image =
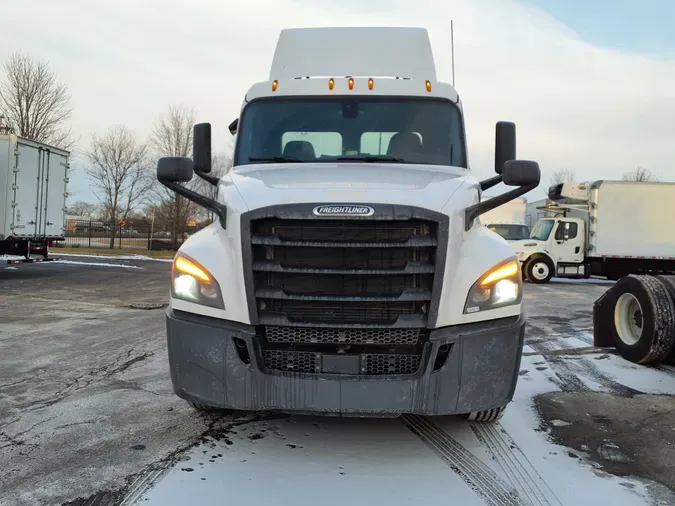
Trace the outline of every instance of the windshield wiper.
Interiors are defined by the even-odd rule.
[[[403,163],[406,161],[404,159],[390,156],[388,155],[367,155],[365,156],[343,156],[337,157],[337,161],[362,161],[370,163],[383,162],[388,162]]]
[[[278,156],[276,157],[249,157],[248,160],[252,162],[262,162],[283,163],[303,163],[306,161],[300,159],[289,157],[282,157]]]

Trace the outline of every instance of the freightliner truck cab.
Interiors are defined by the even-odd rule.
[[[254,84],[246,94],[238,120],[230,126],[236,138],[233,169],[219,179],[211,174],[211,127],[207,122],[195,126],[193,158],[162,158],[157,167],[157,179],[175,192],[215,212],[219,219],[184,242],[174,260],[166,322],[171,375],[176,394],[197,408],[337,414],[344,416],[394,416],[405,413],[429,415],[459,414],[480,422],[498,420],[514,393],[521,359],[525,318],[521,304],[523,287],[520,265],[506,241],[479,224],[478,216],[537,187],[541,175],[537,163],[515,159],[515,124],[503,122],[496,124],[495,177],[480,182],[471,174],[461,100],[452,85],[438,81],[427,31],[419,28],[306,28],[281,31],[268,81]],[[217,199],[208,198],[189,187],[194,174],[217,187]],[[502,182],[512,190],[481,203],[481,191]]]

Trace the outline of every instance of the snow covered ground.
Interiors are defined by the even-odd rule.
[[[60,506],[155,506],[249,504],[291,506],[381,502],[393,505],[540,506],[675,505],[675,367],[648,368],[626,362],[610,350],[592,348],[591,304],[608,288],[604,284],[563,282],[539,286],[526,284],[525,304],[528,314],[526,341],[516,395],[502,420],[495,424],[470,423],[453,417],[429,418],[413,416],[382,420],[254,414],[235,417],[198,414],[173,394],[166,360],[164,312],[132,309],[134,303],[166,303],[170,263],[139,258],[68,256],[66,261],[17,266],[13,271],[0,270],[0,470],[0,506],[51,505]]]

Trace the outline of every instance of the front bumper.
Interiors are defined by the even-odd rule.
[[[525,316],[516,317],[443,328],[432,331],[423,353],[418,374],[406,376],[357,376],[342,374],[304,374],[267,371],[262,362],[259,341],[253,326],[176,311],[169,309],[167,313],[167,338],[171,377],[175,393],[183,399],[217,407],[251,411],[270,410],[340,414],[355,416],[381,416],[409,413],[425,415],[447,415],[468,413],[504,406],[512,399],[517,382],[523,347]],[[434,370],[436,356],[442,345],[452,345],[444,366]],[[234,340],[247,345],[249,364],[241,360]]]

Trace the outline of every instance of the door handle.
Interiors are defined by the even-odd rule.
[[[580,250],[580,246],[577,246],[575,249],[575,254],[578,254]]]

